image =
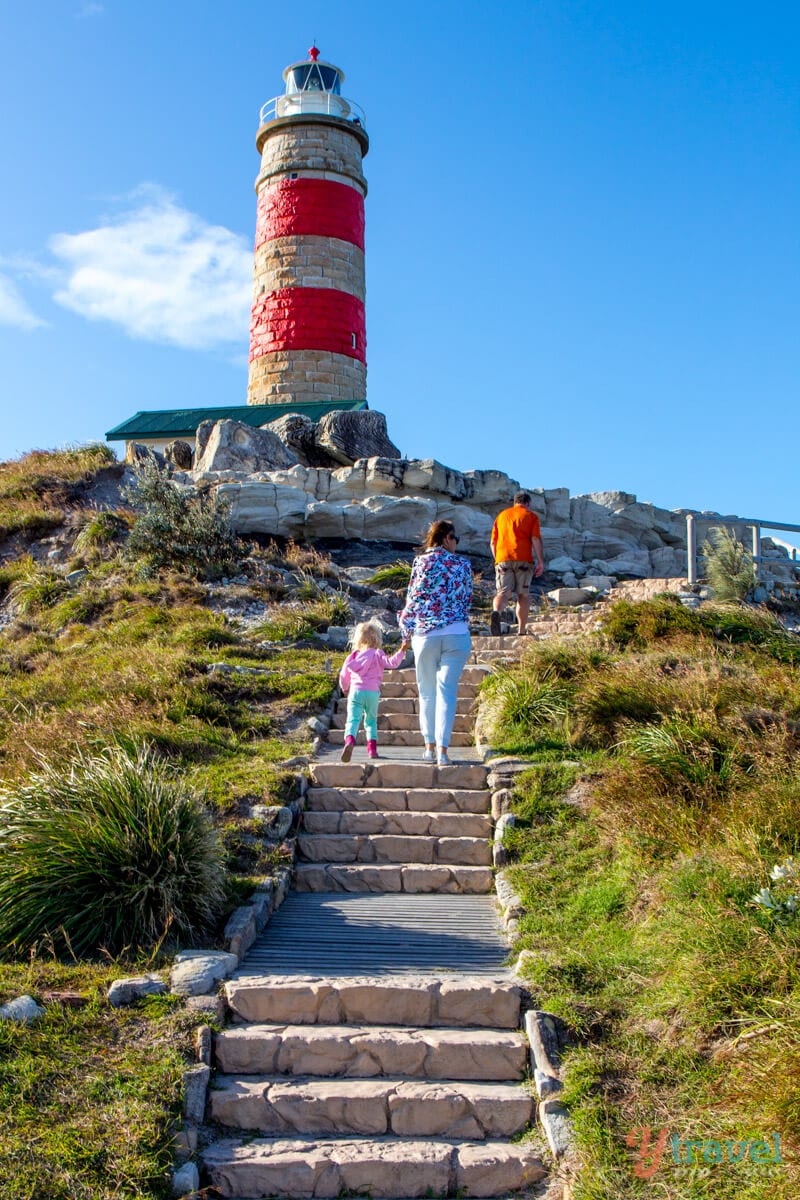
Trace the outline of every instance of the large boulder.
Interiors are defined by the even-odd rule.
[[[316,445],[316,426],[306,415],[289,413],[260,427],[275,433],[286,447],[295,454],[298,462],[305,467],[329,467],[338,465],[338,460],[334,460],[331,455]]]
[[[337,462],[346,466],[353,465],[358,459],[377,457],[400,459],[400,451],[390,440],[387,433],[385,416],[381,413],[369,410],[336,410],[323,416],[316,427],[315,442],[318,448],[327,453]]]
[[[214,422],[208,430],[208,422],[203,422],[198,428],[197,452],[195,458],[195,471],[200,472],[238,471],[250,474],[289,467],[298,463],[297,455],[283,443],[276,433],[268,429],[260,429],[236,420],[225,419]]]
[[[163,454],[166,461],[182,470],[191,470],[193,461],[193,451],[191,446],[187,441],[176,439],[167,444],[164,448]]]

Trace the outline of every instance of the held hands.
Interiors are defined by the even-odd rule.
[[[400,650],[407,652],[411,644],[411,640],[405,637],[401,642]]]

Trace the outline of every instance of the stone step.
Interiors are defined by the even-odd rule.
[[[528,1144],[487,1141],[453,1143],[443,1140],[386,1137],[375,1139],[220,1139],[201,1153],[212,1185],[223,1198],[281,1197],[290,1200],[310,1200],[314,1197],[333,1197],[357,1193],[381,1200],[438,1196],[498,1197],[525,1191],[548,1173],[537,1151]]]
[[[489,807],[489,794],[487,790],[467,789],[450,790],[441,786],[428,788],[356,787],[310,787],[306,794],[306,817],[312,812],[342,812],[353,811],[365,814],[372,811],[400,813],[404,812],[419,813],[486,814]]]
[[[491,837],[492,821],[488,814],[461,812],[448,813],[423,811],[419,812],[391,811],[341,811],[306,811],[303,816],[303,831],[307,834],[343,834],[369,836],[382,835],[415,835],[457,838],[469,837],[486,838]]]
[[[417,714],[419,710],[418,695],[408,696],[385,697],[382,692],[379,708],[379,714]],[[475,699],[468,697],[464,697],[457,702],[457,712],[467,714],[474,713],[477,707]],[[336,713],[345,713],[347,708],[347,697],[340,697],[336,704]]]
[[[479,686],[486,676],[486,669],[473,665],[466,665],[459,679],[459,688],[466,685]],[[391,681],[402,684],[413,684],[416,688],[416,674],[413,667],[399,669],[391,673]]]
[[[526,635],[521,637],[516,634],[509,634],[501,637],[485,636],[473,636],[472,641],[472,652],[501,648],[505,650],[521,651],[531,647],[531,638]]]
[[[421,738],[418,714],[412,713],[403,713],[387,711],[381,706],[378,718],[379,732],[400,730],[405,731],[413,731],[418,742]],[[470,734],[474,726],[474,717],[469,714],[456,714],[454,721],[453,730]],[[346,707],[332,715],[332,729],[344,729],[346,722]]]
[[[297,892],[344,892],[472,894],[487,894],[493,890],[493,875],[490,868],[483,866],[411,865],[390,864],[356,865],[329,863],[307,863],[297,862],[294,874],[294,886]]]
[[[412,746],[419,747],[421,755],[424,746],[422,736],[418,726],[408,729],[387,728],[379,724],[378,731],[378,744],[386,746]],[[453,732],[448,746],[455,747],[471,746],[474,741],[472,730],[472,724],[470,720],[468,732]],[[332,745],[344,745],[344,728],[331,728],[328,733],[327,740]],[[362,726],[357,736],[357,741],[360,745],[365,739],[365,733]]]
[[[492,860],[491,845],[485,837],[464,837],[428,836],[417,834],[386,834],[366,835],[306,833],[299,834],[297,841],[297,852],[299,861],[320,864],[360,863],[369,864],[396,864],[417,863],[437,865],[489,866]]]
[[[359,1078],[400,1075],[410,1078],[504,1082],[521,1080],[525,1074],[528,1052],[526,1039],[521,1031],[478,1028],[467,1029],[370,1025],[249,1024],[227,1028],[215,1036],[216,1066],[224,1074],[289,1075]]]
[[[450,979],[405,974],[394,976],[371,976],[287,977],[283,975],[247,975],[227,981],[225,988],[228,1003],[237,1019],[257,1023],[350,1024],[387,1023],[420,1027],[478,1027],[513,1029],[519,1028],[522,992],[519,986],[505,979],[476,980],[457,976]]]
[[[412,699],[418,698],[418,690],[415,680],[409,680],[401,681],[397,680],[395,671],[392,679],[385,675],[381,688],[381,699],[389,698]],[[457,693],[457,700],[459,704],[463,702],[474,701],[478,694],[480,682],[470,683],[460,682]],[[484,671],[482,677],[486,677]]]
[[[309,772],[312,783],[318,787],[351,788],[391,788],[420,789],[443,788],[451,791],[463,789],[473,790],[486,787],[488,768],[480,763],[466,763],[445,767],[425,763],[372,761],[344,763],[318,760],[310,764]]]
[[[223,1125],[240,1130],[255,1130],[268,1135],[290,1136],[315,1134],[420,1137],[479,1140],[490,1138],[509,1138],[526,1129],[535,1116],[534,1102],[527,1086],[514,1083],[445,1081],[425,1082],[396,1077],[357,1079],[286,1078],[271,1076],[217,1076],[209,1096],[211,1119]]]

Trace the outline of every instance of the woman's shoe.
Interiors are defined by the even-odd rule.
[[[422,758],[422,762],[432,764],[436,762],[436,755],[434,750],[428,749],[427,748],[423,751]]]
[[[351,736],[347,736],[340,756],[340,761],[345,762],[350,762],[355,744],[355,738]]]
[[[452,766],[453,764],[446,751],[440,750],[437,755],[437,766]]]

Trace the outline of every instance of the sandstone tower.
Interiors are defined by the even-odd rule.
[[[364,199],[367,189],[361,162],[369,147],[363,111],[341,95],[342,70],[319,59],[319,50],[312,45],[308,60],[293,63],[284,70],[285,94],[268,101],[261,110],[257,142],[262,164],[256,181],[257,205],[253,302],[251,315],[248,405],[337,400],[348,402],[366,399],[365,271],[364,266]]]

